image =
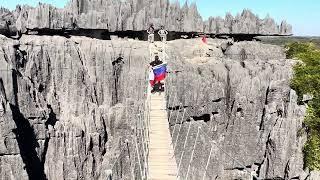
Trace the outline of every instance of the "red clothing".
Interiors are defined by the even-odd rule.
[[[207,40],[206,36],[203,36],[202,38],[202,42],[206,44],[207,44]]]
[[[155,80],[150,80],[149,83],[150,81],[150,85],[152,88],[155,84],[156,83]]]

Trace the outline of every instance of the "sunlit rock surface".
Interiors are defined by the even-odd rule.
[[[149,61],[149,46],[147,42],[128,39],[101,40],[84,37],[74,37],[23,35],[20,40],[14,40],[1,36],[0,65],[0,169],[3,179],[26,179],[30,178],[67,179],[106,179],[109,169],[116,170],[118,179],[139,178],[139,165],[134,142],[133,134],[140,134],[135,129],[143,111],[146,89],[147,65]],[[307,136],[300,132],[306,108],[297,104],[297,95],[289,86],[293,66],[296,61],[285,59],[283,47],[252,42],[234,42],[226,47],[222,48],[230,40],[208,39],[208,45],[203,44],[200,39],[181,40],[169,41],[166,47],[166,56],[159,54],[168,63],[170,72],[167,83],[167,103],[173,141],[176,146],[175,155],[178,164],[184,149],[184,155],[181,161],[181,177],[186,176],[191,154],[194,144],[198,127],[201,127],[192,162],[189,169],[189,177],[197,178],[205,175],[205,179],[245,179],[250,177],[248,172],[252,172],[256,176],[269,179],[276,178],[290,179],[296,177],[303,179],[308,175],[303,169],[303,159],[302,148]],[[211,150],[212,151],[206,173],[205,168]],[[138,141],[139,153],[144,151]],[[186,149],[182,148],[187,137]],[[118,156],[121,163],[115,164]],[[162,44],[156,43],[159,50]],[[190,133],[186,135],[190,125]]]
[[[187,174],[189,164],[189,179],[197,179],[205,175],[205,179],[250,179],[250,173],[260,178],[267,179],[279,178],[284,179],[298,178],[305,179],[308,175],[303,169],[303,155],[302,150],[306,137],[301,131],[306,107],[297,105],[297,94],[288,86],[292,75],[292,67],[296,61],[285,59],[283,47],[263,44],[256,42],[239,42],[227,48],[225,55],[221,57],[222,52],[218,50],[224,40],[210,40],[208,45],[203,44],[200,39],[196,40],[178,40],[168,44],[169,67],[179,73],[170,74],[167,85],[168,89],[167,95],[171,128],[174,143],[176,147],[175,155],[178,164],[181,160],[181,176],[185,178]],[[197,142],[196,137],[198,127],[201,128]],[[209,156],[211,150],[211,155],[207,170],[205,171]],[[191,162],[192,149],[195,152]],[[189,125],[191,130],[188,135]]]
[[[196,4],[184,4],[181,7],[177,0],[174,4],[168,0],[157,0],[153,1],[135,0],[127,0],[123,1],[113,0],[72,0],[62,9],[45,4],[40,4],[36,7],[23,6],[19,6],[13,11],[9,11],[4,9],[0,10],[0,29],[4,31],[19,31],[23,33],[28,29],[75,29],[79,28],[88,29],[105,29],[112,32],[117,31],[124,31],[128,30],[137,31],[145,30],[152,22],[157,29],[163,24],[169,31],[182,32],[203,32],[213,34],[249,34],[272,35],[288,35],[292,34],[292,27],[284,21],[278,26],[273,19],[269,17],[261,19],[250,11],[246,10],[234,17],[228,13],[225,18],[219,17],[211,17],[207,20],[202,19],[198,11]]]
[[[146,83],[145,81],[148,58],[148,46],[146,42],[122,40],[103,41],[84,37],[73,37],[69,39],[57,36],[24,36],[18,42],[1,36],[0,65],[0,102],[1,107],[0,128],[0,165],[1,179],[107,179],[107,169],[123,169],[121,177],[130,177],[138,168],[137,157],[133,140],[131,136],[136,127],[137,116],[143,112]],[[124,145],[128,145],[125,153],[130,150],[130,155],[122,154],[120,161],[127,162],[119,168],[114,163]],[[124,58],[120,61],[115,60],[120,56]],[[124,142],[129,139],[128,144]]]

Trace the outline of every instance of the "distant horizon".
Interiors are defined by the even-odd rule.
[[[239,1],[229,0],[220,1],[216,0],[187,0],[188,2],[189,6],[192,2],[196,2],[199,12],[204,20],[206,20],[211,16],[219,16],[224,17],[228,12],[235,16],[240,13],[245,9],[249,9],[255,14],[256,14],[262,19],[269,15],[275,20],[278,25],[280,25],[281,21],[285,20],[293,26],[293,36],[312,37],[320,37],[320,23],[316,23],[320,20],[320,1],[312,2],[312,0],[307,0],[303,1],[297,0],[270,0],[266,1],[244,0]],[[22,5],[26,4],[34,7],[38,5],[39,2],[51,4],[59,8],[63,8],[70,0],[26,0],[22,3],[17,0],[0,0],[0,6],[11,10],[15,9],[18,4]],[[179,0],[182,6],[186,1],[186,0]],[[308,14],[308,18],[305,17],[306,14]],[[177,0],[169,0],[173,2]],[[278,6],[274,6],[275,3]]]
[[[199,11],[203,18],[206,19],[210,16],[220,16],[224,17],[227,12],[230,12],[233,16],[243,11],[243,9],[249,9],[255,14],[257,14],[261,18],[265,18],[268,14],[280,25],[281,21],[285,20],[292,25],[293,29],[293,34],[296,36],[320,36],[320,24],[318,23],[320,18],[320,1],[306,0],[303,1],[299,0],[270,0],[266,1],[248,0],[234,1],[236,0],[189,0],[189,2],[196,2]],[[182,4],[187,0],[180,0]]]

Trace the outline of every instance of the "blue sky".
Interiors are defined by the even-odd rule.
[[[320,0],[189,0],[189,2],[196,1],[200,12],[202,16],[206,19],[210,16],[224,16],[228,10],[230,12],[234,15],[241,12],[244,8],[250,9],[261,18],[265,17],[268,13],[272,17],[279,23],[283,18],[293,25],[295,35],[313,35],[320,36]],[[49,3],[59,7],[63,7],[68,0],[0,0],[0,6],[6,7],[10,9],[14,9],[17,4],[28,4],[34,6],[36,5],[38,1]],[[180,0],[182,4],[186,0]]]

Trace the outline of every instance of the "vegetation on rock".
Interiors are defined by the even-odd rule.
[[[299,96],[300,102],[304,100],[302,95],[307,95],[312,98],[308,103],[308,110],[305,119],[304,123],[306,127],[308,135],[308,139],[306,144],[304,148],[305,160],[305,165],[311,170],[320,170],[320,50],[312,43],[291,43],[287,45],[287,58],[296,58],[301,61],[294,67],[294,76],[291,82],[291,86],[296,91]]]

